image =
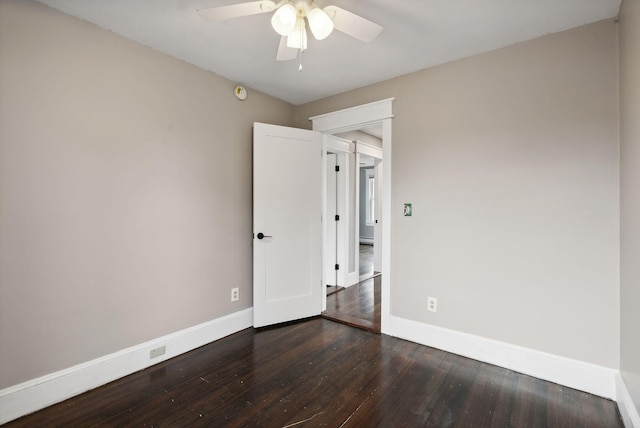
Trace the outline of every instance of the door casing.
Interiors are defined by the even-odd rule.
[[[312,129],[327,134],[336,134],[361,129],[376,124],[382,124],[382,132],[384,168],[382,168],[381,192],[379,193],[382,197],[381,216],[381,250],[382,271],[381,304],[381,330],[383,334],[393,335],[391,320],[391,256],[390,252],[391,246],[391,208],[392,138],[392,120],[393,116],[392,107],[394,97],[383,100],[317,116],[311,117]],[[326,154],[326,142],[322,151]],[[323,137],[323,142],[327,140]],[[322,303],[324,308],[326,303]]]

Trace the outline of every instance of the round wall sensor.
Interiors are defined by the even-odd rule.
[[[244,100],[246,99],[248,94],[246,88],[243,88],[245,87],[239,85],[235,87],[234,92],[235,96],[240,100]]]

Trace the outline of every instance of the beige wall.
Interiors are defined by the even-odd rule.
[[[408,75],[298,107],[296,111],[296,125],[309,127],[307,117],[394,96],[392,177],[391,308],[393,315],[615,368],[619,365],[619,249],[617,31],[614,21],[605,21]],[[427,295],[439,298],[438,313],[426,312]],[[413,218],[402,217],[402,203],[413,202]]]
[[[293,106],[253,91],[244,103],[233,98],[234,83],[31,1],[1,0],[0,13],[0,389],[252,306],[251,293],[251,126],[255,120],[291,126],[293,119]],[[240,287],[240,302],[230,304],[230,288]]]
[[[638,309],[640,300],[640,49],[640,2],[636,0],[623,0],[620,16],[620,102],[621,124],[620,130],[621,144],[621,369],[623,377],[634,401],[636,407],[640,412],[640,310]]]

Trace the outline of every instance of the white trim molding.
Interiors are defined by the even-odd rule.
[[[383,149],[358,141],[356,141],[355,147],[356,145],[355,152],[366,155],[376,159],[383,160]]]
[[[192,350],[252,326],[253,322],[253,309],[249,308],[232,314],[127,348],[111,354],[10,387],[0,391],[0,425],[64,400],[130,374]],[[153,359],[150,358],[150,351],[165,345],[166,353]]]
[[[616,384],[616,394],[618,407],[625,427],[628,428],[640,428],[640,415],[637,410],[625,383],[621,375],[618,373],[615,378]]]
[[[393,336],[463,356],[576,389],[609,399],[616,400],[616,377],[618,370],[535,350],[466,333],[392,316],[391,321],[391,328]]]
[[[324,134],[323,143],[325,144],[324,151],[338,152],[345,153],[353,153],[355,150],[355,145],[353,142],[343,138],[338,137],[334,135]]]
[[[323,132],[331,131],[332,133],[336,133],[343,129],[345,130],[353,130],[354,125],[362,126],[369,123],[375,123],[385,119],[393,117],[392,110],[392,103],[395,98],[390,98],[362,105],[333,112],[320,115],[309,118],[313,124],[313,130]]]

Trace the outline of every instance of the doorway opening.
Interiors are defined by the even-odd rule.
[[[380,239],[381,207],[382,197],[378,195],[378,176],[382,162],[382,139],[358,130],[327,137],[326,167],[325,216],[327,220],[325,240],[325,255],[326,307],[322,314],[326,318],[377,333],[381,333],[381,278],[373,279],[381,274],[381,267],[376,265],[376,255],[381,249],[375,245]]]
[[[331,267],[340,267],[335,276],[336,285],[328,288],[323,317],[378,333],[382,330],[382,259],[383,247],[382,230],[385,194],[383,185],[384,132],[385,122],[379,121],[360,125],[339,132],[325,133],[325,144],[327,164],[327,196],[325,217],[330,220],[336,210],[335,219],[340,218],[341,229],[335,228],[333,223],[328,224],[325,244],[327,248],[325,263],[327,274],[325,278],[334,279],[334,272],[328,272]],[[342,174],[334,178],[334,168]],[[337,255],[341,247],[343,251],[343,257]],[[334,185],[337,202],[334,204]],[[335,240],[338,251],[333,251]],[[390,132],[390,120],[386,124]],[[338,165],[342,159],[344,166]]]

